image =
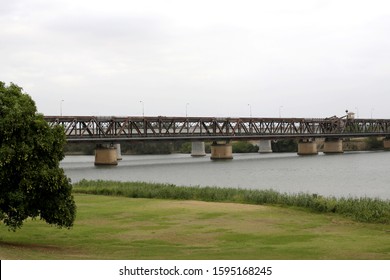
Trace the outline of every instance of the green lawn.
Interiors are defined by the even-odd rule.
[[[193,201],[146,199],[76,194],[75,198],[78,208],[77,218],[73,229],[69,230],[52,227],[40,221],[27,221],[21,229],[15,232],[9,232],[3,224],[0,225],[0,259],[390,259],[390,225],[380,224],[361,223],[333,214],[321,214],[284,207]]]

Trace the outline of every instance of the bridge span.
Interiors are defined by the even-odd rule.
[[[213,141],[211,159],[227,159],[232,158],[230,140],[260,140],[260,151],[270,151],[270,140],[285,139],[299,139],[298,154],[304,155],[317,153],[317,148],[315,142],[315,138],[325,138],[325,144],[324,151],[330,153],[337,153],[342,152],[342,139],[349,138],[374,136],[379,137],[385,137],[384,144],[385,148],[390,148],[390,119],[357,119],[347,116],[343,117],[317,118],[226,118],[204,117],[172,117],[160,116],[154,117],[76,116],[43,116],[50,126],[61,125],[64,129],[68,142],[93,142],[98,145],[96,157],[100,154],[111,153],[111,146],[127,141],[168,141],[187,140],[193,142],[193,155],[205,155],[203,141]]]

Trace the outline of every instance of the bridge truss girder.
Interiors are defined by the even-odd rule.
[[[296,118],[218,118],[192,117],[188,118],[178,117],[106,117],[84,116],[44,116],[50,126],[60,125],[64,128],[68,141],[111,141],[154,140],[201,140],[268,139],[291,138],[314,138],[318,137],[335,138],[345,138],[375,136],[390,136],[390,119],[346,119],[340,118],[318,119]]]

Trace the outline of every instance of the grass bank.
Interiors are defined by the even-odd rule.
[[[273,190],[255,190],[231,188],[205,187],[186,187],[167,184],[156,184],[140,182],[91,181],[83,180],[74,185],[73,190],[76,193],[92,194],[116,196],[122,196],[132,198],[149,198],[202,201],[211,202],[230,202],[247,204],[266,205],[274,205],[304,208],[317,213],[332,213],[339,214],[360,222],[390,224],[390,201],[364,197],[365,198],[355,198],[351,197],[347,198],[325,197],[314,194],[302,193],[294,194],[280,193]]]
[[[73,228],[69,230],[52,227],[39,220],[27,220],[23,227],[15,232],[9,232],[4,225],[0,224],[0,259],[140,259],[252,259],[390,259],[390,225],[359,223],[332,213],[319,215],[308,211],[303,211],[292,208],[232,203],[220,203],[180,200],[131,198],[96,195],[75,194],[75,199],[78,209],[76,220]]]

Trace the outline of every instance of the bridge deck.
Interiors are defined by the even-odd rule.
[[[63,126],[67,137],[68,141],[117,142],[126,141],[161,140],[225,140],[244,139],[248,140],[263,139],[298,138],[315,138],[319,137],[332,138],[346,138],[376,136],[390,136],[390,119],[352,119],[335,117],[323,119],[291,118],[243,118],[175,117],[113,117],[91,116],[45,116],[44,118],[50,126],[59,125]]]

